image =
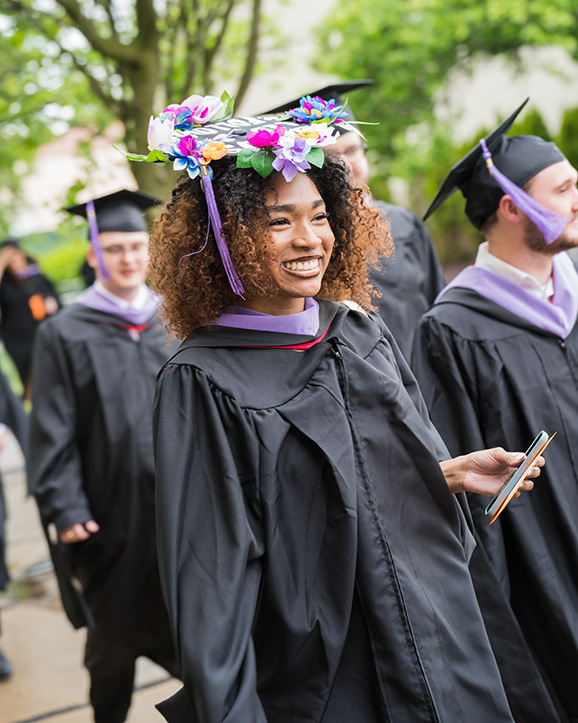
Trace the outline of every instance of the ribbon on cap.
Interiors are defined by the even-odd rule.
[[[482,149],[484,158],[489,172],[505,194],[509,195],[514,203],[538,228],[542,234],[547,244],[551,243],[561,236],[566,226],[572,219],[564,217],[545,207],[534,199],[521,188],[499,171],[492,158],[492,154],[487,147],[485,139],[481,139],[479,143]]]
[[[86,210],[89,227],[89,231],[90,241],[95,251],[97,258],[99,268],[101,273],[102,279],[106,281],[110,280],[110,275],[105,264],[102,246],[99,239],[99,233],[94,202],[93,200],[89,200],[86,204]]]
[[[234,293],[244,299],[244,287],[233,265],[230,254],[222,229],[222,225],[210,177],[204,165],[201,170],[201,178],[207,204],[209,220],[209,224],[212,228],[222,262],[230,285]]]

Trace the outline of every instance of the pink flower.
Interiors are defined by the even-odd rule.
[[[208,95],[206,96],[192,95],[183,101],[181,105],[190,109],[191,113],[190,121],[196,124],[205,124],[210,121],[213,116],[223,109],[225,104],[217,97]]]
[[[260,129],[255,132],[248,132],[246,135],[246,140],[252,145],[258,148],[273,147],[278,146],[280,137],[286,132],[283,126],[279,124],[273,132],[264,129]]]
[[[187,135],[180,139],[178,144],[178,148],[182,156],[188,157],[192,156],[196,148],[197,143],[195,138],[191,135]]]

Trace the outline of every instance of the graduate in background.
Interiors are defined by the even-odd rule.
[[[453,168],[427,212],[432,213],[458,187],[466,198],[465,215],[487,238],[479,249],[475,263],[452,281],[422,320],[416,333],[412,364],[434,422],[452,454],[462,454],[489,444],[525,449],[540,430],[558,434],[548,449],[546,470],[532,495],[513,501],[490,527],[483,500],[472,495],[469,500],[479,540],[478,551],[491,564],[471,568],[479,591],[494,600],[484,611],[489,628],[498,631],[492,642],[499,641],[517,620],[562,713],[555,717],[535,714],[528,720],[578,720],[578,448],[578,271],[565,251],[578,247],[578,173],[555,145],[534,136],[505,136],[524,104]],[[519,663],[523,651],[505,650],[503,661],[517,682],[518,697],[534,702],[527,690],[529,677]]]
[[[445,284],[443,272],[430,235],[422,221],[410,210],[375,198],[374,202],[387,217],[395,248],[391,256],[378,259],[369,272],[370,283],[382,294],[374,300],[378,312],[392,333],[405,358],[409,361],[414,331],[421,316],[431,305]],[[338,153],[350,168],[357,182],[366,186],[369,182],[370,170],[364,138],[347,128],[337,125],[338,140],[329,150]],[[337,105],[344,105],[344,97],[348,92],[373,84],[373,80],[356,80],[337,83],[312,92],[310,96],[317,96],[326,101],[334,100]],[[345,116],[349,122],[355,122],[349,101],[345,107]],[[270,112],[279,112],[299,102],[295,100]],[[363,133],[363,125],[358,129]]]
[[[157,320],[155,299],[144,282],[148,251],[148,230],[142,211],[158,202],[142,192],[121,191],[66,210],[89,218],[91,244],[86,257],[96,272],[97,281],[72,304],[40,328],[35,348],[31,423],[30,480],[50,546],[66,612],[74,627],[88,626],[85,660],[91,679],[90,696],[96,723],[123,723],[130,705],[137,657],[143,654],[177,675],[172,641],[158,579],[154,517],[154,472],[152,446],[152,401],[156,376],[169,354],[166,336]]]
[[[5,443],[5,434],[8,427],[18,442],[24,455],[26,455],[28,447],[28,418],[21,401],[14,392],[4,374],[0,370],[0,456]],[[1,476],[0,477],[0,590],[4,590],[10,579],[6,558],[6,524],[7,512]],[[6,680],[12,675],[13,669],[9,660],[0,648],[0,681]],[[0,622],[0,635],[1,633],[1,620]]]
[[[35,334],[38,326],[44,319],[56,313],[61,307],[59,296],[52,282],[42,273],[33,258],[26,254],[16,239],[7,239],[0,244],[0,337],[18,372],[24,388],[24,399],[30,400],[30,388],[32,353]]]

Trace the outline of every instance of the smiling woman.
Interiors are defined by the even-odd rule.
[[[149,275],[152,286],[163,296],[165,316],[176,335],[183,339],[196,328],[216,322],[229,305],[246,306],[273,314],[288,314],[300,305],[287,302],[287,292],[301,299],[301,312],[304,297],[318,296],[336,300],[351,300],[370,310],[372,290],[367,277],[367,267],[376,257],[391,254],[393,244],[378,211],[368,203],[368,198],[353,182],[344,163],[336,156],[327,153],[323,168],[312,167],[307,175],[299,173],[289,184],[279,172],[265,178],[237,167],[233,158],[225,158],[214,164],[213,187],[227,244],[245,288],[245,301],[235,294],[228,282],[216,244],[207,243],[209,216],[204,192],[199,182],[184,176],[174,190],[172,199],[152,230]],[[319,273],[280,267],[281,262],[310,263],[310,256],[321,262]],[[188,297],[195,303],[182,303]]]
[[[427,414],[414,379],[386,326],[361,309],[372,307],[367,264],[391,248],[391,239],[366,189],[355,183],[345,163],[314,144],[331,138],[325,121],[341,114],[332,102],[303,98],[300,109],[259,128],[257,119],[230,119],[223,142],[238,144],[237,160],[227,154],[211,163],[212,181],[200,137],[178,138],[162,151],[186,172],[153,230],[150,270],[152,286],[162,295],[166,322],[185,341],[161,372],[157,386],[154,423],[157,482],[157,523],[160,571],[185,687],[158,707],[170,723],[238,721],[256,723],[349,723],[469,721],[512,722],[508,705],[475,598],[467,563],[473,542],[453,493],[466,489],[494,494],[521,457],[498,448],[451,460]],[[302,133],[290,118],[318,118]],[[174,106],[175,121],[189,117],[188,107]]]

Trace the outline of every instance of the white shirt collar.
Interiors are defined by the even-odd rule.
[[[139,310],[143,308],[147,302],[148,298],[148,292],[145,284],[140,284],[137,294],[134,299],[130,302],[112,293],[104,286],[100,280],[96,280],[94,284],[96,291],[123,309],[135,309]]]
[[[550,301],[554,294],[554,290],[552,277],[549,278],[545,285],[541,285],[534,277],[518,268],[498,258],[489,251],[487,241],[479,246],[475,262],[475,266],[485,269],[518,286],[533,296],[544,301]]]

